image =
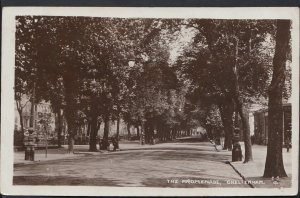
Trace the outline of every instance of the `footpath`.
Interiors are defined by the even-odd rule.
[[[286,188],[291,187],[292,177],[292,148],[288,153],[285,147],[282,151],[283,155],[284,168],[288,176],[287,178],[279,178],[279,181],[276,181],[276,179],[264,178],[262,177],[264,172],[267,152],[267,146],[261,145],[252,145],[252,149],[253,161],[247,163],[243,163],[243,161],[236,162],[232,162],[232,159],[229,159],[227,163],[240,175],[242,179],[248,183],[252,188],[268,188],[272,187],[279,188]],[[213,144],[215,147],[217,152],[223,153],[227,153],[232,151],[222,150],[222,146],[216,146]],[[244,161],[245,151],[244,143],[240,142],[243,154],[243,159]]]
[[[88,155],[96,155],[103,154],[112,153],[112,147],[111,145],[110,151],[98,151],[92,152],[88,151],[88,145],[74,145],[74,151],[73,153],[69,153],[67,145],[64,145],[60,148],[54,148],[48,149],[47,154],[46,156],[46,152],[45,149],[35,150],[35,152],[34,161],[25,160],[25,152],[23,151],[15,151],[14,154],[14,165],[32,164],[47,161],[65,159],[69,159],[81,157]],[[122,151],[132,150],[139,149],[153,149],[157,146],[153,145],[140,145],[138,141],[125,141],[119,144]]]
[[[28,164],[32,164],[45,161],[54,160],[65,159],[70,158],[74,158],[84,156],[84,154],[78,153],[69,153],[67,147],[68,146],[64,146],[60,148],[50,149],[48,149],[47,154],[46,156],[46,152],[45,149],[37,150],[35,150],[34,161],[25,160],[25,152],[23,151],[15,151],[14,154],[14,165]]]

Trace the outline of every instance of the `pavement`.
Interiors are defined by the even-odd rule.
[[[264,172],[267,152],[267,146],[263,145],[256,145],[252,145],[252,149],[253,161],[247,163],[243,163],[243,161],[237,162],[231,162],[231,160],[227,161],[237,173],[247,182],[254,188],[262,188],[269,187],[282,188],[291,187],[292,165],[292,149],[288,153],[284,147],[283,150],[283,159],[285,170],[288,176],[287,178],[279,178],[279,182],[274,181],[271,179],[262,177]],[[216,150],[223,153],[231,153],[231,151],[222,150],[221,146],[216,146]],[[242,150],[243,156],[244,161],[245,151],[244,143],[240,142]]]
[[[80,157],[88,155],[96,155],[102,153],[108,153],[112,152],[113,148],[111,146],[109,151],[102,151],[92,152],[88,151],[88,145],[74,145],[74,152],[72,153],[71,154],[68,150],[68,145],[62,145],[62,148],[48,149],[47,154],[45,149],[35,150],[35,154],[34,161],[25,160],[25,155],[24,151],[15,151],[14,154],[14,165],[30,164],[34,164],[40,162],[55,160],[66,159]],[[122,151],[132,150],[145,149],[153,149],[161,146],[159,145],[161,144],[151,145],[141,145],[140,146],[139,141],[126,141],[126,140],[119,144]]]
[[[266,153],[266,146],[253,145],[253,153],[254,161],[249,163],[235,162],[231,162],[231,152],[222,150],[208,142],[180,143],[164,143],[152,145],[141,145],[137,142],[121,142],[120,145],[121,150],[116,152],[110,151],[92,152],[88,152],[88,145],[76,145],[74,149],[74,154],[69,154],[67,150],[67,145],[59,149],[51,149],[45,158],[45,151],[41,150],[36,151],[35,162],[24,161],[24,152],[15,152],[14,173],[14,177],[13,181],[15,185],[74,185],[119,186],[176,187],[188,188],[207,187],[231,187],[248,188],[253,187],[257,188],[272,187],[289,187],[291,182],[291,153],[283,152],[285,168],[289,177],[281,180],[279,184],[275,184],[269,179],[262,179]]]

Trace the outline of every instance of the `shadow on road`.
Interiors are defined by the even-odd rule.
[[[73,177],[53,176],[46,177],[44,176],[14,176],[13,179],[13,185],[50,185],[57,186],[64,185],[79,186],[77,185],[84,186],[121,186],[117,183],[110,179],[100,178],[91,178]]]

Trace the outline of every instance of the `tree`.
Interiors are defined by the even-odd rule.
[[[17,110],[19,114],[20,119],[20,123],[21,129],[22,134],[24,134],[24,130],[23,115],[23,110],[25,106],[26,106],[29,101],[28,99],[24,104],[22,104],[22,100],[23,100],[22,94],[21,94],[17,92],[15,94],[15,98]]]
[[[223,124],[225,128],[225,136],[230,139],[232,132],[232,117],[233,109],[241,118],[243,125],[245,148],[245,162],[252,160],[250,133],[247,115],[247,106],[261,96],[264,96],[265,91],[268,84],[269,64],[271,53],[265,53],[269,50],[264,49],[263,43],[266,42],[268,35],[272,34],[273,26],[273,21],[245,20],[208,20],[204,19],[198,20],[190,20],[187,26],[195,30],[192,44],[183,52],[187,58],[179,58],[176,64],[184,65],[181,70],[186,77],[192,80],[194,86],[193,90],[197,92],[199,98],[205,99],[209,98],[210,101],[218,105],[223,116]],[[227,111],[227,119],[224,119],[224,105],[230,106],[231,111]],[[230,122],[226,122],[229,118]],[[227,101],[225,105],[224,101]]]
[[[238,36],[235,35],[239,33],[230,28],[239,28],[237,24],[232,24],[230,20],[223,23],[220,21],[215,22],[211,20],[201,22],[202,27],[202,31],[206,39],[210,53],[214,56],[216,55],[217,62],[214,63],[223,65],[224,70],[223,68],[222,72],[224,72],[223,76],[227,81],[227,87],[220,86],[222,92],[226,95],[230,95],[229,101],[232,100],[235,102],[237,110],[242,120],[243,126],[244,137],[245,147],[245,162],[253,160],[252,155],[250,135],[249,122],[246,118],[247,113],[243,104],[240,94],[238,78],[237,69],[237,64],[239,44]],[[226,144],[231,149],[231,136],[232,132],[228,130],[227,137],[229,137],[229,143],[230,145]],[[223,118],[225,127],[228,123],[232,124],[232,120],[230,123],[227,118]],[[219,41],[219,39],[225,37],[225,42],[219,42],[222,44],[216,45]],[[221,26],[223,32],[219,32]],[[229,80],[225,77],[226,73]],[[231,41],[233,38],[233,42]]]
[[[33,47],[37,45],[35,41],[36,37],[36,32],[31,30],[34,25],[36,21],[28,20],[28,17],[17,17],[16,38],[15,74],[15,84],[14,88],[15,92],[15,99],[17,108],[20,118],[21,131],[24,133],[23,120],[23,110],[26,105],[31,101],[31,106],[33,107],[32,101],[34,89],[35,67],[36,63],[35,61],[36,53],[36,49]],[[31,116],[30,120],[31,128],[33,121],[33,116]],[[28,101],[23,102],[24,99]],[[32,53],[28,53],[29,50]]]
[[[37,104],[40,100],[50,101],[53,112],[57,114],[58,120],[57,119],[58,146],[62,145],[61,144],[62,118],[62,111],[64,100],[64,88],[62,84],[62,77],[53,68],[53,65],[58,64],[57,57],[59,57],[57,54],[59,46],[55,46],[57,41],[57,37],[56,33],[55,24],[57,24],[57,17],[52,18],[38,17],[27,16],[18,18],[18,34],[16,37],[18,41],[18,50],[16,54],[18,64],[16,64],[16,73],[17,79],[24,75],[28,83],[29,80],[28,86],[31,87],[31,104]],[[24,68],[31,71],[31,75],[19,74],[17,72],[17,68],[20,64],[21,62]],[[33,112],[33,108],[31,108],[32,114]],[[30,122],[33,123],[33,118]],[[48,69],[49,66],[52,69]]]
[[[35,91],[34,97],[36,102],[37,102],[41,99],[51,100],[53,107],[58,110],[62,104],[57,105],[55,101],[55,97],[48,97],[51,96],[58,95],[63,92],[64,98],[63,98],[65,114],[67,121],[70,140],[74,138],[75,128],[76,109],[78,94],[77,86],[80,62],[80,55],[74,50],[78,36],[83,34],[78,27],[75,32],[75,24],[81,25],[76,18],[69,17],[69,21],[62,17],[57,17],[30,16],[26,17],[18,17],[18,31],[21,35],[17,35],[18,45],[16,56],[17,66],[21,65],[33,75],[27,75],[27,83],[30,88]],[[63,82],[62,83],[63,88],[58,87],[57,81]],[[57,99],[58,103],[62,103],[62,99]],[[72,145],[70,145],[70,149],[72,150]],[[45,90],[49,90],[49,92],[45,92]],[[18,74],[18,77],[23,76]],[[57,91],[63,89],[61,92]]]
[[[224,148],[222,149],[226,150],[224,149],[232,150],[232,143],[233,127],[233,119],[232,119],[234,111],[234,107],[233,102],[231,99],[232,98],[227,98],[221,103],[219,103],[219,108],[221,117],[225,132]]]
[[[286,177],[287,175],[284,168],[282,156],[283,124],[283,111],[282,107],[283,91],[285,84],[285,75],[287,58],[289,50],[290,34],[291,20],[277,20],[276,42],[275,53],[273,60],[273,72],[271,84],[269,88],[268,117],[269,128],[268,129],[268,142],[266,162],[265,166],[264,177]]]
[[[141,133],[144,135],[146,131],[147,140],[153,135],[153,131],[157,123],[158,117],[162,115],[164,110],[168,107],[167,95],[168,91],[166,85],[171,83],[169,82],[165,82],[175,78],[174,71],[170,70],[168,62],[169,56],[166,41],[167,41],[166,37],[162,38],[167,28],[171,24],[169,20],[155,19],[140,19],[138,20],[124,20],[123,23],[128,21],[126,28],[121,29],[129,39],[126,45],[129,52],[127,60],[130,60],[130,56],[134,58],[135,62],[135,65],[125,72],[123,72],[123,76],[128,74],[128,78],[124,81],[126,88],[122,95],[123,104],[120,105],[123,118],[127,124],[136,126],[138,129],[141,124]],[[157,71],[157,75],[153,74]]]

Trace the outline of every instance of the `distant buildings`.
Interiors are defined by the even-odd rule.
[[[48,117],[50,117],[50,124],[49,122],[50,131],[55,131],[55,116],[51,109],[51,107],[50,103],[43,101],[35,105],[33,113],[34,120],[33,124],[33,128],[38,128],[38,121],[43,118],[47,116]],[[24,105],[24,107],[22,111],[23,125],[24,129],[26,129],[30,127],[31,111],[32,104],[26,96],[25,95],[22,99],[22,105]],[[17,110],[16,103],[15,105],[15,130],[21,130],[20,116]]]
[[[255,144],[266,145],[268,142],[268,109],[263,109],[256,111],[253,113],[254,117],[254,142]],[[283,145],[287,139],[291,140],[291,104],[289,103],[285,103],[287,104],[283,104],[283,124],[282,122],[284,132],[283,139]]]
[[[48,138],[55,139],[52,143],[56,143],[57,136],[57,132],[56,125],[58,121],[56,117],[51,108],[51,103],[43,101],[35,105],[33,113],[33,118],[34,122],[32,127],[37,131],[39,139],[44,139],[44,135],[45,131],[43,127],[39,122],[41,119],[50,118],[47,133]],[[24,96],[22,98],[22,105],[24,106],[22,110],[23,125],[24,129],[30,128],[30,121],[32,116],[31,113],[31,109],[32,105],[28,97]],[[87,129],[87,123],[79,128],[77,132],[75,143],[82,144],[88,144],[89,136]],[[15,103],[15,120],[14,129],[20,133],[21,129],[20,116]],[[63,144],[67,144],[67,125],[64,119],[62,121],[63,126],[61,135]],[[127,138],[128,135],[126,122],[125,124],[121,118],[120,123],[120,136]],[[109,126],[110,130],[110,136],[116,134],[117,127],[116,125],[116,121],[111,121]],[[15,139],[19,139],[14,144],[21,145],[22,143],[22,135],[19,134],[15,134]],[[98,136],[103,136],[104,124],[102,122],[98,131]],[[137,133],[135,127],[131,126],[131,135],[136,135]],[[82,141],[83,138],[87,141]]]
[[[37,146],[44,146],[46,137],[48,138],[46,139],[52,138],[56,135],[55,130],[55,115],[52,111],[50,103],[44,101],[40,102],[37,104],[35,104],[33,110],[32,108],[32,104],[28,97],[24,95],[21,102],[22,106],[22,113],[21,118],[22,116],[23,129],[25,130],[32,127],[36,132],[37,136],[36,142]],[[16,103],[15,102],[14,136],[14,145],[17,146],[21,146],[23,145],[24,137],[21,128],[21,120],[20,115],[18,111]],[[45,126],[39,122],[42,120],[45,120],[47,119],[48,124],[46,128],[47,128],[47,133],[46,135]]]

